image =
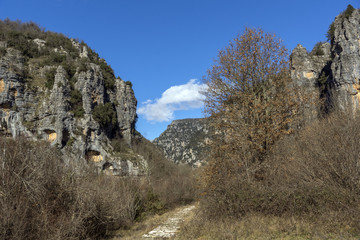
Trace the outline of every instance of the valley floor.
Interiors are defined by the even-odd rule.
[[[112,240],[118,240],[122,239],[127,240],[150,239],[173,239],[179,231],[181,226],[184,221],[188,221],[192,218],[194,209],[196,208],[196,204],[182,206],[161,215],[155,215],[148,218],[143,221],[136,223],[131,229],[127,230],[121,230],[114,233]]]

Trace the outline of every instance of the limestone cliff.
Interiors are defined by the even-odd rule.
[[[330,43],[318,43],[310,53],[303,47],[299,44],[293,51],[290,59],[291,67],[291,76],[297,86],[304,90],[304,95],[311,98],[317,104],[309,104],[303,108],[304,114],[305,122],[311,121],[311,119],[317,118],[319,114],[326,112],[334,108],[342,110],[349,109],[359,109],[360,89],[360,11],[349,5],[347,9],[335,18],[334,22],[329,26],[328,36]]]
[[[153,143],[159,147],[163,152],[166,157],[170,160],[176,163],[181,163],[188,164],[195,167],[201,166],[206,160],[206,152],[208,151],[208,147],[210,132],[208,124],[206,119],[184,119],[182,120],[176,120],[171,123],[167,128],[158,138],[154,139]]]
[[[126,82],[115,76],[110,66],[85,44],[56,33],[45,32],[32,23],[26,24],[6,20],[0,23],[0,129],[3,135],[15,137],[22,136],[35,140],[44,140],[61,149],[68,161],[83,159],[94,162],[96,166],[110,174],[121,175],[135,175],[142,174],[146,169],[146,163],[142,157],[132,152],[130,145],[136,119],[136,106],[137,102],[130,82]],[[119,144],[127,147],[122,147],[122,152],[117,151]]]

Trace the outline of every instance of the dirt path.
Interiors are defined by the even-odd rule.
[[[142,239],[162,239],[171,238],[175,236],[175,235],[178,231],[180,227],[180,225],[184,220],[186,216],[188,216],[195,207],[195,205],[191,205],[184,208],[177,212],[171,216],[164,222],[160,225],[154,229],[147,233],[142,236]]]

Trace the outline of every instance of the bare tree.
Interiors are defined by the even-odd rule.
[[[261,29],[246,28],[243,34],[235,38],[225,49],[220,51],[217,59],[205,78],[208,88],[206,93],[205,110],[214,120],[217,129],[226,132],[226,140],[235,143],[244,143],[249,148],[261,152],[266,151],[272,143],[282,135],[290,131],[289,127],[298,111],[298,103],[296,93],[292,86],[288,64],[288,52],[281,40],[273,34],[266,33]]]

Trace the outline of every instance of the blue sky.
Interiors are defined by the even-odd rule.
[[[310,51],[316,42],[326,40],[325,35],[332,20],[351,3],[356,8],[360,8],[359,1],[327,0],[296,1],[274,0],[243,1],[228,0],[68,0],[0,0],[0,19],[8,18],[12,20],[33,21],[39,24],[47,30],[63,33],[70,37],[83,40],[111,65],[117,75],[123,79],[131,81],[138,101],[139,117],[137,128],[146,138],[153,139],[159,135],[173,119],[202,117],[201,101],[202,97],[198,90],[202,89],[201,79],[216,58],[218,50],[223,48],[246,27],[262,27],[265,31],[275,33],[284,40],[285,45],[291,51],[299,42]]]

